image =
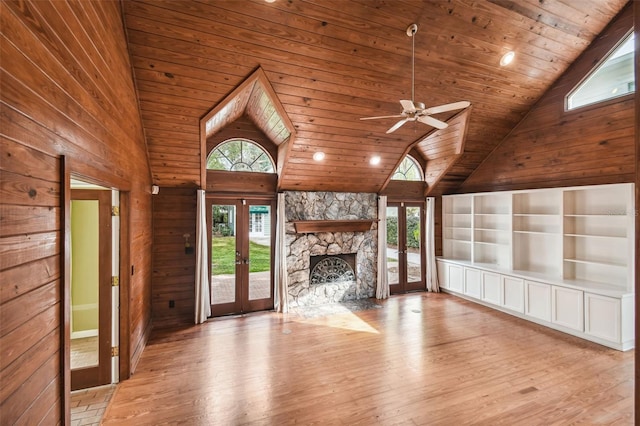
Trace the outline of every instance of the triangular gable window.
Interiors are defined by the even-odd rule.
[[[567,97],[567,110],[571,110],[622,96],[635,92],[634,63],[634,35],[632,31],[578,86],[571,91]]]

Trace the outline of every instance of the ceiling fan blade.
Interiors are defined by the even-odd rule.
[[[387,116],[383,116],[369,117],[365,117],[359,119],[361,120],[371,120],[376,119],[395,118],[400,118],[405,116],[403,115],[391,115]]]
[[[420,116],[417,120],[423,123],[438,129],[443,129],[448,127],[448,123],[441,121],[427,115],[423,116]]]
[[[399,121],[385,132],[388,134],[391,133],[395,131],[408,121],[407,119],[404,119]]]
[[[467,101],[461,101],[428,108],[422,111],[426,114],[435,114],[455,110],[466,108],[471,104]]]
[[[401,106],[402,104],[403,110],[404,112],[413,113],[417,111],[417,110],[412,100],[400,100]]]

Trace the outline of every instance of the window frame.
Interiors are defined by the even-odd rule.
[[[396,167],[391,176],[391,180],[403,182],[420,182],[425,180],[424,172],[420,163],[410,154],[406,154],[398,166]],[[418,171],[419,175],[419,179],[411,180],[406,178],[406,174],[402,173],[405,177],[405,179],[394,179],[394,177],[403,163],[407,159],[411,161],[413,165]]]
[[[630,37],[635,37],[635,32],[633,27],[623,35],[601,59],[601,60],[586,73],[583,78],[568,91],[564,98],[564,113],[570,113],[603,107],[614,103],[626,101],[626,98],[632,98],[635,94],[636,88],[632,91],[616,95],[575,107],[569,108],[569,99],[601,69],[615,52],[627,42]],[[635,72],[634,74],[634,86],[635,84]],[[635,59],[632,64],[635,66]]]
[[[205,167],[206,171],[238,172],[252,173],[275,174],[277,169],[273,158],[267,150],[259,143],[250,139],[241,137],[233,137],[225,140],[219,143],[210,150],[205,160]],[[216,150],[218,150],[227,143],[238,142],[242,144],[246,143],[247,144],[252,145],[260,150],[269,160],[271,167],[271,171],[255,170],[235,170],[227,168],[225,169],[214,169],[208,167],[209,160]],[[258,160],[256,159],[252,164],[253,164]]]

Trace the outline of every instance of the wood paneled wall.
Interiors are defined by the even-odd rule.
[[[154,327],[162,327],[180,324],[193,324],[195,308],[195,267],[196,259],[195,254],[196,232],[196,190],[187,188],[160,188],[159,194],[153,196],[153,286],[152,306]],[[194,253],[186,254],[184,234],[190,234],[189,241],[194,249]],[[175,303],[174,307],[169,306],[171,300]]]
[[[29,148],[3,137],[0,165],[1,198],[0,259],[0,424],[13,424],[17,421],[36,424],[42,420],[53,425],[59,418],[63,404],[61,390],[61,345],[64,327],[61,321],[62,276],[61,211],[61,159]]]
[[[0,67],[0,174],[0,424],[44,424],[69,423],[69,376],[64,347],[68,333],[68,294],[64,284],[65,228],[63,196],[69,172],[86,180],[122,190],[127,200],[129,259],[134,274],[127,278],[128,314],[122,327],[130,332],[127,359],[132,370],[142,351],[151,316],[151,221],[150,172],[122,21],[122,14],[119,2],[51,1],[1,1],[0,6]]]
[[[634,151],[634,96],[629,95],[607,103],[568,112],[564,111],[565,97],[633,26],[632,8],[630,3],[620,14],[537,103],[524,119],[516,126],[499,146],[484,161],[463,184],[460,192],[473,192],[627,182],[634,181],[637,158]]]

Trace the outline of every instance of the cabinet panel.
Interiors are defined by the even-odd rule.
[[[482,271],[482,300],[493,304],[500,305],[501,303],[501,278],[499,274],[488,272]]]
[[[481,271],[474,269],[469,268],[465,268],[464,273],[464,280],[465,278],[464,287],[464,294],[480,299],[481,297]]]
[[[448,289],[449,285],[447,277],[448,264],[440,261],[437,261],[438,283],[440,288]]]
[[[464,280],[463,271],[463,267],[458,265],[448,264],[447,269],[446,275],[448,283],[448,289],[459,292],[463,292],[463,284]]]
[[[603,338],[615,342],[621,342],[621,332],[620,328],[621,320],[621,307],[620,300],[604,296],[587,293],[584,294],[585,312],[585,333],[593,336]]]
[[[507,308],[522,313],[524,312],[524,280],[519,278],[515,278],[507,276],[502,276],[502,282],[503,298],[502,305]]]
[[[583,310],[583,291],[556,286],[552,286],[552,317],[551,319],[553,323],[580,331],[583,331],[583,321],[584,317]]]
[[[551,285],[525,280],[525,314],[532,317],[547,321],[551,321]]]

